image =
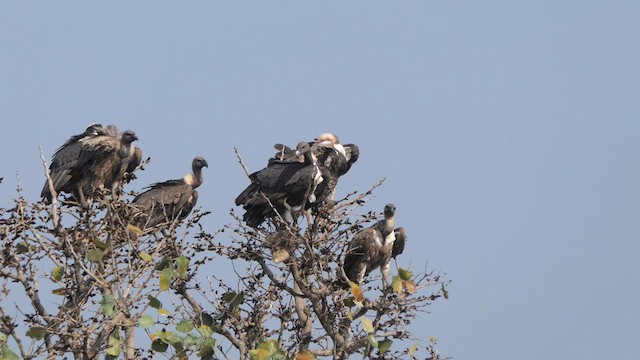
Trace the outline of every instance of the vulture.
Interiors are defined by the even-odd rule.
[[[130,130],[119,133],[116,127],[112,125],[105,127],[99,124],[92,124],[81,134],[75,135],[68,139],[54,154],[49,170],[54,190],[58,193],[63,192],[71,194],[84,206],[88,205],[85,197],[98,195],[105,189],[109,190],[115,195],[126,175],[132,173],[140,163],[142,158],[142,151],[133,145],[134,141],[138,139],[134,132]],[[40,195],[48,201],[52,200],[52,193],[47,179]]]
[[[394,230],[395,217],[394,219],[396,207],[392,204],[387,204],[384,209],[384,220],[380,220],[372,226],[362,230],[354,235],[348,247],[343,264],[343,270],[348,279],[359,285],[370,272],[379,267],[381,268],[383,287],[388,284],[387,280],[390,269],[390,260],[401,254],[404,249],[404,245],[406,238],[406,234],[403,227]]]
[[[243,218],[247,225],[256,228],[267,219],[275,217],[279,214],[286,222],[294,223],[293,211],[303,211],[312,205],[321,203],[324,199],[326,180],[331,175],[326,168],[318,163],[316,158],[311,150],[311,145],[306,142],[300,142],[297,146],[292,158],[270,159],[267,167],[249,175],[251,184],[237,196],[235,202],[237,206],[242,205],[245,211]],[[303,158],[302,162],[298,161],[298,157]],[[313,221],[308,217],[309,222]]]
[[[132,205],[140,212],[136,217],[135,223],[142,229],[153,227],[159,224],[175,220],[181,220],[187,217],[196,204],[198,197],[198,193],[195,189],[203,183],[202,168],[208,166],[208,162],[203,158],[197,155],[192,162],[192,173],[186,175],[180,179],[161,182],[153,184],[147,187],[147,190],[140,194],[132,201]]]
[[[329,133],[323,133],[315,141],[310,143],[313,156],[317,158],[317,163],[325,167],[328,171],[329,176],[327,177],[323,198],[333,200],[338,178],[348,172],[353,164],[359,159],[359,150],[357,146],[353,144],[342,145],[336,135]],[[277,160],[298,161],[302,162],[303,160],[297,157],[292,149],[282,144],[277,144],[273,146],[278,151],[272,159]]]

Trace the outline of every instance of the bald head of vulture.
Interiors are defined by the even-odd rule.
[[[243,216],[244,221],[251,227],[257,227],[269,218],[277,218],[279,214],[284,220],[290,223],[294,222],[294,213],[308,208],[323,201],[325,181],[330,174],[326,168],[318,164],[315,156],[311,150],[311,145],[306,142],[300,142],[292,153],[292,157],[285,159],[271,159],[267,167],[251,174],[249,178],[251,182],[249,186],[239,194],[235,201],[237,206],[243,206],[245,212]],[[302,162],[296,159],[303,158]]]
[[[360,231],[353,236],[346,253],[343,264],[343,270],[348,279],[359,285],[370,272],[379,267],[381,268],[383,286],[388,285],[387,281],[390,269],[390,261],[393,255],[396,236],[394,229],[396,207],[392,204],[387,204],[384,209],[384,219],[379,221],[372,226]]]
[[[67,185],[72,177],[72,171],[78,163],[84,144],[88,139],[106,135],[108,130],[100,124],[91,124],[86,128],[84,132],[70,137],[66,142],[55,151],[48,171],[52,181],[53,190],[57,192],[62,192],[73,193],[72,187]],[[51,189],[48,180],[45,183],[41,192],[41,197],[45,198],[47,201],[51,201],[52,197]]]
[[[136,225],[143,229],[157,226],[157,225],[178,220],[182,220],[188,216],[197,203],[198,193],[195,189],[203,183],[202,167],[208,167],[208,162],[203,158],[197,155],[192,162],[192,172],[177,180],[170,180],[153,184],[147,187],[147,190],[137,196],[132,202],[132,206],[136,209],[136,213],[134,217]]]

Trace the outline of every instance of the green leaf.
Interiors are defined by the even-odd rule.
[[[61,296],[65,296],[66,294],[66,288],[58,288],[53,290],[52,289],[52,294]]]
[[[91,262],[94,263],[101,263],[104,255],[104,252],[99,249],[95,248],[88,251],[87,251],[86,255],[86,259]]]
[[[201,313],[201,321],[203,325],[206,325],[213,328],[214,326],[214,320],[212,316],[210,314],[206,313],[202,312],[204,313]]]
[[[0,359],[3,360],[20,360],[20,359],[17,354],[10,350],[8,346],[4,345],[0,347]]]
[[[373,333],[374,329],[373,326],[372,321],[368,319],[363,317],[362,319],[361,317],[361,321],[363,328],[363,330],[367,333]]]
[[[189,259],[182,255],[176,259],[177,265],[178,275],[180,279],[184,279],[186,278],[186,274],[189,267]]]
[[[112,356],[116,357],[120,355],[121,351],[120,345],[120,341],[117,337],[113,336],[109,336],[109,343],[110,347],[106,350],[106,354]]]
[[[147,296],[147,297],[149,301],[149,306],[156,309],[160,309],[162,307],[162,303],[156,298],[150,295]]]
[[[198,332],[205,338],[209,338],[213,335],[213,331],[210,326],[204,325],[200,325],[202,326],[198,327]]]
[[[286,353],[285,353],[281,350],[277,350],[267,358],[269,359],[267,360],[287,360]]]
[[[39,340],[43,339],[46,333],[45,329],[42,327],[31,327],[26,333],[27,336],[34,339]]]
[[[145,252],[140,252],[139,254],[140,258],[147,262],[151,262],[153,261],[153,257],[149,254]]]
[[[29,245],[25,242],[21,242],[16,245],[16,250],[17,254],[21,254],[25,253],[29,251]]]
[[[215,353],[215,347],[217,346],[217,342],[215,339],[211,338],[201,338],[201,340],[198,344],[199,346],[199,350],[196,354],[202,358],[200,359],[210,359],[212,358],[214,353]]]
[[[367,339],[369,343],[372,347],[377,348],[379,345],[378,341],[375,338],[374,334],[369,334]]]
[[[155,324],[155,322],[151,316],[147,315],[143,315],[139,318],[138,323],[139,327],[143,329],[145,329],[149,328]]]
[[[238,294],[234,292],[230,292],[223,295],[223,300],[228,303],[229,303],[230,307],[230,308],[234,308],[238,306],[244,302],[244,296],[242,293]]]
[[[57,282],[61,281],[64,273],[64,271],[62,267],[57,267],[53,269],[50,278],[53,280],[51,281]]]
[[[402,268],[398,268],[398,273],[401,279],[407,281],[412,279],[413,277],[413,275],[411,271]]]
[[[169,258],[165,256],[156,264],[155,269],[155,270],[160,271],[161,271],[170,267],[171,267],[171,262]]]
[[[106,243],[97,238],[93,238],[92,240],[94,244],[95,244],[97,248],[102,250],[106,250],[108,246],[107,245]]]
[[[278,350],[277,343],[277,341],[272,339],[264,341],[260,345],[259,343],[258,349],[262,349],[270,351],[272,353],[273,353]]]
[[[379,341],[378,346],[378,350],[380,353],[381,354],[386,352],[390,349],[393,342],[393,341],[389,339],[385,339],[381,341]]]
[[[188,333],[193,330],[194,326],[189,320],[183,319],[177,324],[176,329],[178,331],[184,333]]]
[[[162,353],[166,351],[168,348],[169,344],[166,343],[159,339],[157,339],[153,341],[151,345],[152,350],[158,352]]]
[[[115,304],[116,306],[115,298],[111,295],[105,295],[102,300],[101,303],[102,308],[104,315],[110,318],[112,318],[115,314]]]
[[[403,287],[403,280],[398,276],[393,276],[392,281],[392,288],[394,292],[394,293],[398,294],[402,293]]]
[[[165,269],[161,271],[159,281],[159,287],[161,291],[167,291],[169,288],[171,283],[172,273],[172,269],[170,268],[165,268]]]

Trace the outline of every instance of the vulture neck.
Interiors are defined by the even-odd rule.
[[[184,182],[189,185],[194,189],[201,185],[203,182],[202,169],[200,168],[194,168],[192,174],[188,174],[183,177]]]
[[[389,216],[385,215],[385,219],[380,221],[378,224],[379,224],[379,228],[383,236],[383,238],[385,238],[391,233],[393,233],[394,229],[395,220],[393,215]]]

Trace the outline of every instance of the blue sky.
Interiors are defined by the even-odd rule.
[[[397,222],[408,230],[411,242],[400,262],[421,270],[426,262],[452,279],[450,300],[437,303],[413,325],[421,337],[436,336],[441,353],[460,359],[629,359],[637,356],[640,286],[640,205],[640,40],[639,1],[545,1],[263,2],[108,2],[3,2],[0,14],[0,116],[2,123],[2,203],[10,204],[18,175],[27,198],[37,200],[44,178],[38,150],[40,145],[47,158],[69,137],[93,122],[116,124],[119,128],[136,130],[140,146],[153,161],[128,189],[137,190],[152,182],[183,176],[195,155],[203,155],[209,163],[198,204],[213,213],[206,227],[212,231],[231,221],[227,212],[247,182],[232,149],[238,147],[251,171],[264,166],[275,142],[293,144],[329,131],[360,147],[361,159],[338,184],[339,194],[366,189],[385,176],[387,180],[367,206],[379,212],[388,201],[397,204]]]

